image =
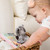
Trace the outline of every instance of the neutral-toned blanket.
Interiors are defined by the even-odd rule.
[[[7,42],[3,41],[1,41],[0,44],[0,50],[6,50],[13,49]]]

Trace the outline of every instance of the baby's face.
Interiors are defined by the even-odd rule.
[[[32,7],[34,8],[29,8],[29,12],[34,18],[35,16],[36,21],[39,23],[41,23],[44,18],[46,18],[46,15],[42,9],[36,5],[37,6]]]

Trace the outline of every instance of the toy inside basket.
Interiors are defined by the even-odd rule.
[[[38,41],[37,43],[31,46],[27,47],[27,48],[23,46],[15,49],[10,49],[13,50],[39,50],[40,46],[40,43]],[[31,35],[32,34],[26,33],[26,35],[30,37]]]

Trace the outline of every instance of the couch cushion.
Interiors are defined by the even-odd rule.
[[[26,20],[23,20],[17,17],[13,18],[15,19],[15,31],[17,27],[18,29],[18,26],[24,25],[25,28],[27,32],[31,33],[35,31],[39,28],[39,24],[35,21],[34,17],[33,17],[30,15],[28,15]]]

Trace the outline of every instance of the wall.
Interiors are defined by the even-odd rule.
[[[0,33],[13,33],[14,31],[14,24],[13,13],[11,5],[10,0],[0,0]]]

